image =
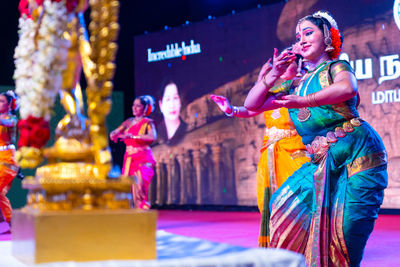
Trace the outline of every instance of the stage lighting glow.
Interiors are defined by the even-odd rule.
[[[393,10],[394,19],[396,24],[400,31],[400,0],[395,0]]]

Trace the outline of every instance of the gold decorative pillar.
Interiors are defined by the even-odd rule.
[[[12,229],[12,253],[16,258],[29,265],[41,263],[65,261],[95,261],[118,260],[130,260],[134,259],[149,260],[156,258],[156,225],[157,213],[153,211],[143,211],[130,209],[112,210],[94,210],[89,212],[84,210],[58,211],[43,211],[39,212],[30,209],[14,210]]]
[[[45,0],[43,5],[28,0],[29,12],[40,15],[40,19],[30,21],[42,35],[19,43],[23,49],[29,48],[26,42],[31,41],[30,45],[53,50],[63,55],[62,47],[42,41],[60,40],[71,45],[63,68],[50,64],[59,74],[63,70],[62,85],[44,83],[43,87],[27,88],[37,97],[39,106],[48,106],[58,92],[62,92],[61,101],[68,114],[58,124],[54,146],[46,149],[22,150],[37,153],[35,157],[41,157],[43,153],[48,159],[48,164],[37,169],[35,177],[27,177],[23,182],[23,187],[29,190],[27,204],[23,209],[15,211],[12,224],[13,240],[13,255],[28,264],[56,261],[90,261],[140,259],[144,260],[156,258],[156,246],[155,237],[157,212],[134,210],[131,206],[131,187],[134,182],[131,177],[121,177],[109,180],[108,173],[111,166],[111,154],[108,145],[108,134],[105,121],[111,107],[112,80],[115,69],[114,61],[117,48],[116,40],[119,32],[118,15],[120,5],[118,0],[79,0],[76,5],[69,6],[67,1],[55,1]],[[88,119],[83,117],[83,104],[79,81],[83,69],[87,83],[86,94],[88,107],[87,111]],[[37,114],[26,108],[24,115],[38,117],[30,123],[38,125],[36,121],[43,122],[48,120],[51,112],[46,108],[45,112]],[[41,162],[34,160],[35,165],[30,164],[31,153],[20,152],[20,161],[29,163],[24,165],[31,168],[35,167]],[[90,38],[86,29],[83,13],[86,9],[90,4]],[[61,56],[41,51],[39,58],[46,57],[44,61],[51,61]],[[29,60],[30,64],[38,66],[40,62],[33,55]],[[56,73],[50,72],[46,77],[53,79]],[[42,80],[35,76],[31,76],[31,80]],[[49,68],[41,68],[44,74]],[[21,20],[30,18],[23,16]],[[27,96],[22,94],[22,100]],[[64,23],[63,16],[68,23]]]

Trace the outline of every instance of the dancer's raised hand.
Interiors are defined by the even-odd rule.
[[[226,97],[219,95],[215,95],[211,94],[210,97],[217,105],[223,112],[227,113],[231,113],[232,111],[232,107],[230,103],[227,99]]]
[[[259,83],[262,79],[267,73],[268,72],[272,69],[273,65],[271,63],[271,59],[270,57],[267,61],[262,67],[258,75],[257,83],[258,81]]]

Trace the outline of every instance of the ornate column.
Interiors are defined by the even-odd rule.
[[[201,171],[202,173],[201,166],[201,142],[200,144],[199,142],[195,144],[193,151],[193,158],[194,166],[196,174],[196,204],[201,204],[202,202],[202,182]]]
[[[185,167],[184,169],[185,163],[185,152],[184,148],[182,148],[177,155],[177,160],[179,164],[180,180],[180,191],[179,203],[182,204],[187,204],[187,196],[186,191],[187,193],[186,183],[187,185],[186,180],[187,178],[185,174]]]
[[[212,197],[215,204],[219,204],[221,202],[222,196],[222,188],[221,178],[222,180],[220,166],[221,168],[221,151],[222,151],[220,143],[217,142],[211,145],[212,156],[213,166],[213,174],[212,179],[210,182],[210,188],[213,190],[211,191],[213,195]]]
[[[235,152],[233,148],[235,146],[233,140],[235,139],[231,139],[227,142],[225,142],[223,148],[226,154],[228,161],[227,159],[226,166],[228,171],[229,169],[227,176],[228,179],[225,181],[226,189],[229,195],[229,199],[237,199],[236,180],[236,175],[235,156]]]
[[[175,159],[173,153],[172,155],[172,151],[168,151],[167,168],[167,191],[166,189],[167,195],[167,204],[173,204],[174,197],[175,192],[174,183],[174,167]]]
[[[164,188],[164,178],[163,180],[164,175],[163,170],[164,160],[162,157],[158,157],[160,158],[156,161],[156,173],[157,177],[156,190],[157,194],[156,199],[156,204],[161,205],[163,204]]]
[[[185,203],[188,204],[192,204],[194,199],[195,191],[195,187],[196,175],[193,175],[193,165],[191,151],[187,150],[184,156],[185,176]]]

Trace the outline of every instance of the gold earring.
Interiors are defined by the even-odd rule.
[[[334,48],[332,45],[332,40],[330,30],[329,30],[327,25],[325,24],[323,24],[324,34],[324,42],[327,46],[325,50],[327,52],[331,52],[335,49]]]
[[[331,38],[325,38],[325,43],[327,46],[325,49],[326,52],[332,52],[334,49],[333,45],[332,47],[332,42]]]

